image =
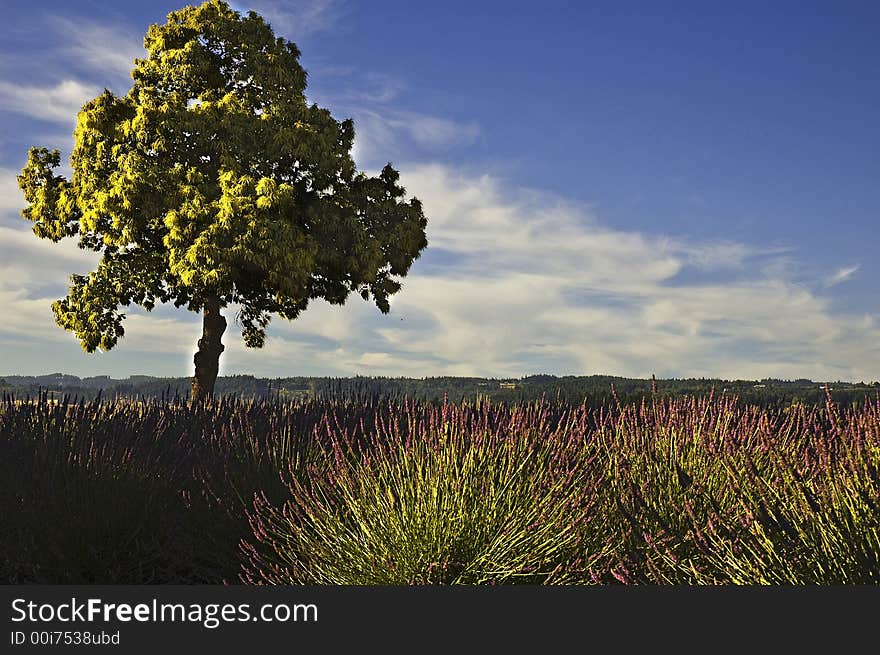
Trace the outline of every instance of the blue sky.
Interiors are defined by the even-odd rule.
[[[880,296],[877,292],[880,201],[880,43],[876,38],[880,4],[868,2],[680,3],[353,2],[341,0],[237,0],[232,6],[261,12],[280,34],[298,43],[310,77],[309,98],[356,122],[356,161],[370,171],[392,160],[409,191],[423,200],[429,220],[429,247],[413,268],[387,317],[356,298],[340,309],[317,303],[294,323],[272,322],[266,349],[246,351],[232,320],[220,372],[265,375],[517,375],[544,373],[874,380],[880,377]],[[39,373],[188,375],[199,330],[197,317],[169,308],[128,314],[125,339],[110,353],[83,354],[74,338],[53,324],[49,303],[64,294],[69,273],[87,271],[94,260],[72,246],[38,242],[18,214],[22,201],[14,180],[30,145],[56,147],[69,156],[76,110],[105,86],[123,94],[146,28],[182,2],[40,2],[5,2],[0,49],[0,373]]]

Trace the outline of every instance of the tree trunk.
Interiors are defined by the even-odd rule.
[[[203,333],[198,342],[199,349],[194,357],[195,373],[191,383],[191,398],[194,403],[201,402],[213,395],[215,383],[219,369],[219,358],[224,349],[221,339],[227,325],[226,321],[220,312],[220,299],[216,296],[209,296],[205,302],[203,312]]]

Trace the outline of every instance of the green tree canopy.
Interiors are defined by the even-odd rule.
[[[133,85],[124,97],[105,91],[82,108],[77,117],[70,181],[57,173],[59,151],[33,147],[18,181],[28,205],[22,212],[38,237],[54,240],[75,236],[81,247],[102,253],[96,270],[84,276],[72,275],[68,296],[52,304],[56,323],[77,335],[85,351],[112,349],[124,333],[122,308],[133,303],[150,310],[160,301],[204,313],[204,331],[196,361],[193,395],[211,394],[225,323],[220,311],[231,303],[239,304],[244,343],[251,347],[262,347],[271,314],[294,320],[314,298],[342,305],[353,291],[374,302],[381,312],[389,312],[389,297],[401,288],[401,279],[426,245],[426,219],[418,199],[408,199],[390,163],[375,178],[358,171],[351,156],[355,128],[351,120],[336,121],[328,110],[306,101],[306,76],[295,44],[277,36],[256,12],[241,15],[219,0],[169,13],[166,24],[150,26],[144,42],[148,57],[134,60]],[[200,377],[199,354],[208,371]]]

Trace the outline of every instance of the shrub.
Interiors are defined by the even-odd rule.
[[[585,434],[560,420],[551,428],[547,408],[537,405],[513,408],[445,404],[441,407],[408,408],[388,414],[403,415],[402,424],[382,425],[375,431],[355,436],[328,431],[322,458],[303,475],[286,475],[290,498],[278,507],[259,495],[250,514],[256,541],[242,546],[247,557],[242,578],[247,582],[341,584],[556,583],[587,575],[608,549],[589,547],[597,488],[603,481],[582,443]]]

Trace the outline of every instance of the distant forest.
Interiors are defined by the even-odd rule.
[[[650,399],[653,392],[662,397],[689,395],[725,394],[735,396],[745,403],[765,406],[797,403],[812,404],[825,402],[825,383],[804,379],[725,380],[701,378],[679,379],[638,379],[599,375],[573,376],[534,375],[521,378],[433,377],[420,378],[358,377],[347,378],[321,377],[258,378],[250,375],[218,377],[215,393],[221,396],[234,396],[246,399],[280,399],[309,398],[355,400],[407,397],[435,401],[448,397],[452,401],[485,398],[495,401],[513,402],[538,400],[542,397],[552,401],[599,406],[617,402],[627,403]],[[115,379],[105,376],[84,378],[59,373],[40,376],[9,375],[0,380],[0,387],[4,394],[22,398],[43,393],[55,398],[65,396],[91,400],[97,397],[160,398],[187,398],[190,387],[190,378],[165,378],[146,376],[132,376],[126,379]],[[880,394],[880,382],[838,382],[827,383],[836,402],[846,404],[876,400]]]

